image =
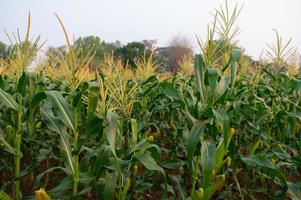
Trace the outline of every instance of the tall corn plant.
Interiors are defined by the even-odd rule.
[[[291,43],[292,39],[287,40],[289,41],[284,42],[282,37],[279,35],[278,31],[274,29],[276,37],[276,42],[273,44],[267,44],[268,48],[269,49],[265,52],[268,57],[272,62],[273,67],[279,71],[281,70],[281,66],[283,68],[288,68],[288,60],[294,56],[296,52],[296,48],[291,46]]]
[[[271,188],[273,194],[272,198],[280,197],[284,199],[287,191],[290,196],[291,190],[291,183],[287,182],[284,174],[287,174],[286,170],[291,170],[293,174],[294,168],[296,163],[292,162],[290,156],[279,156],[277,153],[281,151],[284,155],[287,155],[286,151],[293,146],[298,148],[299,142],[291,139],[296,137],[295,133],[299,131],[298,124],[300,119],[296,111],[299,109],[300,97],[300,79],[292,79],[287,75],[280,73],[274,73],[266,68],[262,68],[260,78],[255,84],[253,78],[244,78],[237,83],[237,86],[240,90],[237,96],[232,100],[237,104],[232,117],[235,124],[239,125],[240,132],[245,134],[236,137],[235,145],[238,152],[237,158],[241,159],[248,168],[251,177],[254,177],[248,183],[251,187],[261,182],[266,185],[272,179],[273,184],[281,186],[281,193],[277,193],[275,187]],[[234,173],[234,177],[237,187],[240,188],[236,173],[236,168],[241,167],[238,163],[233,169]],[[256,178],[255,174],[260,174],[260,176],[269,176],[268,180],[264,179],[260,180]],[[279,167],[283,159],[287,159],[288,165]],[[241,195],[249,195],[240,191]],[[289,143],[289,147],[285,145]]]
[[[191,194],[193,198],[197,198],[202,192],[204,196],[200,199],[210,199],[216,189],[224,182],[224,174],[212,179],[214,173],[218,173],[221,167],[226,162],[223,157],[227,154],[227,150],[233,134],[234,132],[230,133],[230,121],[227,113],[227,109],[222,105],[225,103],[222,98],[226,95],[230,95],[231,88],[233,88],[236,76],[237,62],[240,54],[239,50],[233,50],[229,63],[230,63],[229,67],[231,71],[231,76],[225,76],[221,75],[221,71],[217,68],[206,66],[201,55],[196,55],[195,60],[195,68],[197,83],[197,89],[199,96],[199,111],[198,115],[193,117],[194,113],[188,114],[193,123],[187,142],[187,151],[188,167],[191,171],[192,175],[192,187]],[[205,133],[207,131],[212,132],[212,126],[217,127],[213,130],[220,130],[222,137],[218,137],[219,143],[217,147],[212,141],[203,138],[201,141],[202,148],[199,157],[196,149],[200,137],[206,138]],[[195,189],[198,179],[198,174],[200,169],[202,172],[202,185],[197,193]]]
[[[85,58],[81,51],[81,47],[75,47],[71,45],[67,32],[63,23],[57,14],[55,15],[60,23],[65,35],[65,37],[67,44],[68,50],[66,55],[60,54],[59,62],[61,67],[68,70],[72,75],[64,74],[71,78],[67,78],[71,91],[71,106],[72,112],[60,109],[60,114],[61,114],[66,118],[62,118],[65,125],[72,130],[73,136],[74,166],[72,167],[73,181],[73,196],[77,195],[78,188],[79,174],[79,159],[78,161],[79,147],[78,139],[79,135],[78,126],[79,119],[78,112],[78,108],[79,102],[75,102],[76,94],[76,90],[80,84],[89,73],[89,65],[94,55],[92,48],[88,53]],[[57,106],[60,108],[60,103],[57,101],[55,101]],[[68,156],[70,164],[72,163],[70,158]]]
[[[24,106],[26,99],[31,107],[33,105],[31,101],[35,94],[32,81],[31,74],[26,72],[34,60],[38,51],[42,45],[39,45],[40,38],[39,37],[32,43],[29,38],[30,30],[30,12],[28,15],[28,26],[24,41],[22,41],[18,30],[17,36],[14,35],[15,39],[15,43],[7,34],[13,46],[13,49],[10,54],[5,64],[3,73],[7,75],[12,78],[16,85],[15,92],[13,95],[9,94],[2,89],[0,89],[0,96],[2,103],[13,111],[13,116],[16,116],[14,128],[10,131],[14,135],[13,146],[16,150],[17,153],[14,157],[14,181],[13,194],[14,199],[21,199],[20,179],[21,157],[22,153],[21,150],[24,121],[26,122],[27,131],[30,135],[34,134],[34,113],[31,113],[29,118],[27,114],[25,116],[25,109],[22,107]],[[28,109],[28,113],[32,111],[32,109]]]
[[[59,22],[64,33],[65,38],[66,42],[66,48],[56,50],[52,52],[48,52],[46,62],[38,69],[47,76],[49,76],[54,79],[65,80],[70,90],[74,92],[82,82],[86,81],[91,80],[95,77],[89,68],[95,53],[92,47],[85,55],[83,52],[82,44],[80,41],[77,45],[73,45],[70,41],[67,31],[62,21],[56,13],[55,15]]]
[[[226,95],[231,95],[236,79],[238,63],[241,53],[240,49],[233,48],[233,40],[239,32],[239,27],[235,25],[236,21],[241,9],[237,4],[232,12],[230,12],[227,1],[225,1],[225,7],[220,6],[220,8],[215,10],[213,26],[208,28],[208,34],[206,42],[202,42],[199,38],[199,43],[201,50],[201,54],[195,56],[196,93],[198,101],[193,105],[186,104],[185,113],[193,123],[191,130],[188,137],[187,146],[188,167],[192,175],[192,184],[191,195],[193,199],[210,199],[216,190],[224,181],[224,175],[215,176],[220,170],[225,161],[223,156],[227,155],[228,148],[234,131],[230,131],[230,120],[227,113],[227,109],[225,99]],[[217,133],[212,133],[218,129],[223,135],[218,137],[219,142],[217,146],[214,141]],[[198,174],[200,169],[202,173],[202,179],[199,190],[195,190],[199,179]],[[201,152],[197,151],[196,147],[200,140],[201,136]],[[207,139],[206,133],[207,131],[210,139]],[[197,112],[194,111],[197,106]]]
[[[28,15],[28,25],[26,34],[24,40],[21,39],[20,34],[18,29],[17,34],[16,36],[14,33],[12,38],[6,31],[7,36],[9,39],[13,48],[10,53],[7,59],[8,60],[4,62],[3,69],[3,73],[16,80],[17,80],[21,77],[22,73],[28,69],[34,60],[38,52],[44,44],[39,44],[40,42],[40,37],[38,37],[32,42],[29,37],[30,37],[30,29],[31,25],[30,16],[30,12]]]
[[[208,25],[207,30],[207,37],[205,41],[201,40],[198,36],[198,41],[204,60],[205,65],[210,66],[220,67],[222,68],[228,64],[227,62],[231,56],[231,52],[234,47],[236,42],[235,39],[240,33],[240,29],[236,23],[238,17],[241,11],[242,7],[238,7],[238,4],[236,4],[233,10],[230,10],[227,0],[225,0],[225,4],[218,7],[212,15],[214,17],[212,25]]]
[[[93,102],[89,100],[88,117],[86,122],[82,122],[80,121],[83,117],[80,112],[82,107],[81,100],[83,94],[89,87],[93,93],[90,94],[98,93],[99,88],[96,83],[96,91],[93,84],[90,88],[86,83],[79,91],[79,87],[85,81],[89,74],[89,65],[94,55],[93,49],[91,49],[87,55],[83,55],[82,52],[81,45],[77,46],[71,45],[65,26],[57,14],[56,16],[63,30],[67,44],[67,48],[66,52],[58,52],[58,55],[52,55],[56,63],[58,64],[57,73],[62,72],[60,75],[66,80],[69,90],[69,102],[60,92],[52,91],[45,92],[47,98],[47,102],[51,102],[53,109],[42,108],[41,113],[47,125],[47,127],[52,131],[59,134],[62,147],[66,160],[67,174],[73,176],[73,197],[77,196],[78,192],[78,186],[80,178],[79,167],[79,156],[80,148],[79,141],[80,123],[83,125],[88,125],[95,110],[97,102],[97,98],[93,98]],[[70,144],[70,139],[73,144]],[[59,116],[60,120],[56,117]],[[48,173],[49,171],[44,172]]]
[[[87,135],[89,132],[89,128],[94,115],[98,99],[98,93],[99,87],[98,83],[89,83],[91,84],[85,83],[79,92],[74,93],[75,97],[67,99],[60,91],[51,90],[45,92],[46,99],[45,104],[40,111],[43,119],[46,124],[48,129],[59,135],[60,141],[60,147],[65,167],[55,167],[48,169],[37,177],[36,182],[39,186],[41,179],[44,175],[53,171],[54,170],[61,170],[67,174],[66,181],[71,175],[72,179],[72,191],[73,197],[78,196],[78,189],[81,178],[79,168],[80,163],[79,156],[80,152],[82,151],[79,143],[80,137],[80,132]],[[89,89],[89,93],[87,102],[87,106],[85,115],[78,111],[83,109],[83,105],[81,101],[82,95]]]

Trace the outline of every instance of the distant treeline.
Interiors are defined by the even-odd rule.
[[[120,41],[112,42],[107,42],[102,40],[97,36],[87,36],[85,37],[80,37],[74,41],[74,45],[81,45],[82,53],[87,54],[92,50],[94,53],[93,61],[91,63],[91,67],[97,67],[99,63],[103,60],[106,55],[112,54],[116,57],[121,58],[124,63],[133,68],[135,67],[134,59],[138,57],[149,56],[153,50],[154,52],[154,57],[160,62],[161,70],[166,71],[174,72],[178,70],[179,66],[178,61],[185,56],[192,56],[193,54],[192,46],[187,38],[179,36],[174,37],[168,44],[166,47],[156,47],[157,40],[152,40],[134,41],[123,45]],[[13,54],[13,46],[0,42],[0,58],[4,59]],[[63,51],[57,51],[67,49],[66,46],[60,46],[58,47],[49,47],[46,52],[47,54],[52,55]]]

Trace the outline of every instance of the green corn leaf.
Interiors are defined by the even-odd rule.
[[[290,160],[291,158],[290,154],[286,152],[286,151],[281,148],[276,148],[272,150],[272,151],[275,155],[281,159]]]
[[[187,152],[188,165],[191,171],[192,170],[193,172],[193,160],[194,154],[196,150],[197,145],[200,141],[200,137],[201,133],[203,133],[204,130],[206,125],[207,124],[211,121],[208,120],[204,120],[206,121],[196,121],[191,130],[188,137]]]
[[[203,177],[203,187],[206,188],[210,185],[210,183],[212,172],[215,166],[216,148],[215,144],[213,144],[207,141],[202,141],[201,152],[201,166]]]
[[[72,112],[71,113],[71,108],[67,101],[65,100],[60,92],[56,91],[49,91],[45,92],[48,98],[51,102],[53,106],[58,109],[58,113],[62,121],[66,126],[74,131],[75,130],[74,125],[74,116]]]
[[[241,54],[240,49],[233,49],[231,53],[231,59],[230,63],[231,73],[231,82],[230,84],[233,89],[233,87],[235,82],[237,71],[237,63],[240,58]]]
[[[195,57],[195,70],[197,82],[197,86],[201,97],[201,102],[204,103],[205,103],[205,93],[204,76],[205,66],[204,61],[202,55],[198,54],[196,54]]]
[[[205,187],[204,194],[204,198],[202,199],[206,200],[210,200],[212,197],[212,196],[220,186],[224,183],[224,179],[223,175],[218,175],[214,181],[206,188]]]
[[[276,78],[274,74],[266,68],[262,68],[261,70],[266,73],[269,77],[275,81],[276,81]]]
[[[176,188],[178,189],[179,193],[179,197],[181,200],[185,200],[186,198],[186,192],[182,178],[178,176],[172,176],[172,180],[176,183]]]
[[[253,155],[246,157],[242,157],[241,159],[246,165],[251,166],[259,166],[264,167],[270,169],[276,169],[276,166],[268,159],[263,156],[259,155]]]
[[[99,97],[99,87],[100,87],[98,82],[92,82],[90,83],[89,84],[89,88],[88,105],[88,114],[87,118],[88,124],[90,123],[94,116],[97,105],[97,104]]]
[[[73,182],[73,178],[70,176],[65,177],[56,187],[55,187],[49,192],[52,193],[58,198],[62,192],[72,189]]]
[[[48,128],[53,131],[59,134],[60,136],[61,143],[62,147],[62,149],[66,154],[66,156],[67,162],[72,174],[74,174],[74,162],[72,156],[71,146],[69,141],[68,138],[68,134],[65,127],[61,124],[59,120],[54,117],[50,110],[47,110],[43,108],[41,110],[42,119],[43,118]]]
[[[17,91],[21,94],[24,95],[26,91],[26,87],[28,82],[28,78],[25,72],[24,71],[18,81],[17,87]]]
[[[73,104],[72,105],[73,107],[77,107],[79,106],[83,95],[86,91],[88,88],[89,84],[85,82],[81,88],[80,86],[80,91],[76,94],[73,100]]]
[[[170,159],[168,160],[163,161],[159,164],[164,168],[171,169],[178,169],[179,167],[183,167],[185,164],[185,162],[179,159]]]
[[[118,115],[115,114],[109,111],[107,113],[106,119],[108,124],[104,130],[108,142],[111,150],[115,157],[116,157],[116,152],[115,147],[116,141],[116,137],[118,129]]]
[[[164,175],[164,171],[163,168],[160,167],[156,162],[150,155],[146,153],[140,153],[142,152],[135,154],[135,158],[141,162],[148,170],[153,170],[162,172]]]
[[[106,173],[105,181],[105,185],[104,190],[102,194],[103,198],[106,199],[113,199],[113,195],[114,195],[117,182],[117,178],[115,174],[113,173]]]
[[[132,137],[132,148],[134,148],[136,146],[138,138],[137,129],[137,121],[135,119],[131,119],[131,123]]]
[[[0,200],[12,200],[12,198],[3,191],[0,191]]]
[[[293,87],[296,92],[298,92],[298,94],[301,94],[301,80],[297,79],[294,79],[292,80],[293,84],[294,87]]]
[[[162,82],[161,84],[162,90],[163,88],[163,93],[170,98],[174,100],[181,100],[181,97],[175,87],[170,83],[166,82]]]
[[[295,183],[287,182],[288,190],[288,195],[291,199],[292,200],[300,200],[301,198],[301,183]]]
[[[217,68],[211,67],[207,69],[206,72],[209,85],[211,93],[211,95],[213,95],[216,87],[218,83],[219,74],[219,70]]]
[[[224,145],[225,151],[225,153],[227,149],[229,144],[229,134],[230,124],[230,120],[225,110],[223,109],[219,109],[217,110],[213,110],[213,114],[214,114],[217,125],[220,127],[223,134]]]
[[[161,151],[160,147],[157,145],[152,143],[148,143],[146,139],[143,139],[134,147],[133,148],[130,152],[130,154],[134,152],[141,151],[146,151],[148,149],[152,149],[156,150],[157,153],[160,153]]]
[[[5,84],[5,82],[1,74],[0,75],[0,88],[3,88]]]
[[[222,77],[215,88],[213,99],[213,103],[215,103],[217,101],[224,95],[228,88],[230,84],[230,77]]]
[[[216,173],[217,172],[218,172],[223,165],[223,159],[225,155],[225,151],[226,153],[224,146],[224,139],[222,138],[219,143],[216,150],[215,166]]]
[[[56,171],[61,171],[67,174],[69,173],[67,169],[62,167],[60,167],[56,166],[58,167],[53,167],[48,169],[42,173],[37,176],[36,175],[35,181],[35,185],[39,186],[42,179],[44,175],[47,175],[45,174],[50,173]]]
[[[43,100],[47,97],[45,93],[46,92],[38,92],[40,93],[36,93],[33,97],[31,103],[31,108],[32,110],[36,110],[40,105],[40,104],[42,101]]]
[[[253,146],[250,151],[249,155],[254,155],[259,146],[262,141],[260,138]]]
[[[13,96],[8,93],[4,91],[0,88],[0,104],[3,104],[8,107],[16,111],[18,111],[18,105],[14,99]]]
[[[0,134],[0,149],[1,149],[16,156],[18,156],[22,157],[22,152],[17,153],[19,152],[18,151],[8,143],[5,139],[3,134],[1,132]]]
[[[165,172],[162,167],[159,166],[156,162],[149,154],[145,153],[145,151],[144,151],[137,153],[135,156],[135,158],[141,162],[148,170],[152,170],[161,172],[163,174],[164,178],[164,182],[165,188],[162,194],[162,198],[165,199],[166,199],[166,196],[168,188],[167,181],[166,177]]]

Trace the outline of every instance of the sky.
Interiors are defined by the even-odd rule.
[[[43,41],[47,40],[45,47],[52,46],[59,46],[65,44],[64,36],[59,24],[54,15],[54,11],[61,17],[70,35],[74,38],[92,35],[98,36],[105,41],[112,42],[119,40],[123,44],[133,41],[141,41],[145,39],[157,39],[157,46],[166,46],[171,39],[177,35],[181,35],[190,39],[195,46],[195,52],[199,51],[196,41],[195,35],[198,35],[205,40],[206,34],[207,24],[212,22],[212,17],[209,13],[225,0],[105,0],[1,0],[0,13],[0,40],[6,43],[10,43],[3,29],[4,28],[9,33],[15,32],[19,28],[22,36],[26,33],[27,19],[27,15],[30,10],[31,14],[31,35],[34,38],[40,35]],[[292,44],[301,50],[301,24],[299,20],[301,19],[301,0],[228,0],[229,4],[233,6],[236,2],[240,5],[244,5],[237,22],[241,29],[241,33],[237,38],[239,45],[245,48],[247,53],[256,59],[260,56],[262,50],[266,48],[266,43],[271,43],[275,41],[275,34],[272,30],[276,28],[285,41],[293,37]]]

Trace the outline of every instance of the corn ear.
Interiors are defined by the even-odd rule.
[[[51,199],[43,188],[40,188],[39,190],[35,192],[35,196],[36,200],[51,200]]]

